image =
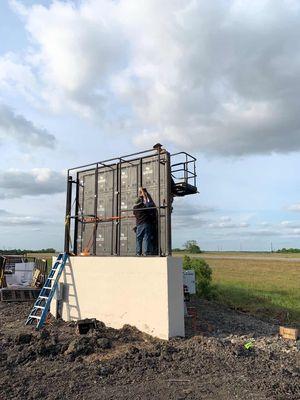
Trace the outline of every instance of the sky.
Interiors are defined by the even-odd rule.
[[[0,249],[53,247],[60,251],[63,247],[66,174],[68,168],[149,148],[158,141],[171,152],[186,151],[197,157],[198,195],[175,199],[173,219],[173,247],[180,247],[188,240],[197,240],[201,248],[208,250],[267,250],[285,247],[300,247],[300,158],[300,99],[299,95],[300,75],[300,3],[295,0],[146,0],[55,0],[1,0],[0,8]]]

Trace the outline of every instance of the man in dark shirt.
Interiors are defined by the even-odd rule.
[[[151,255],[153,246],[152,242],[153,236],[153,210],[154,204],[151,198],[148,194],[146,188],[139,188],[139,197],[133,209],[133,213],[136,218],[136,253],[139,257],[143,252],[143,243],[144,245],[144,255]]]

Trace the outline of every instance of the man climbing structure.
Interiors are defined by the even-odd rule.
[[[139,188],[139,196],[133,209],[133,213],[136,219],[136,255],[141,256],[142,254],[146,255],[150,255],[154,254],[155,238],[155,216],[156,214],[155,205],[151,197],[146,188]]]

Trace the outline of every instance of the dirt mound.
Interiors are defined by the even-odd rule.
[[[39,332],[23,324],[32,304],[0,304],[0,400],[49,399],[125,399],[223,399],[300,399],[300,358],[297,343],[284,341],[277,336],[278,326],[231,310],[209,302],[194,300],[194,306],[198,308],[199,319],[194,332],[189,321],[187,325],[189,338],[176,338],[166,342],[152,338],[140,332],[135,327],[125,326],[119,330],[110,328],[99,322],[96,328],[85,335],[76,334],[76,324],[52,320],[46,328]],[[244,345],[250,341],[251,345],[247,351]]]

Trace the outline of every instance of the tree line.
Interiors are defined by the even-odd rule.
[[[280,253],[300,253],[300,249],[298,248],[281,248],[283,249],[279,249],[275,252]]]
[[[56,250],[53,248],[47,248],[45,249],[40,249],[36,250],[28,249],[14,249],[4,250],[0,250],[0,254],[5,255],[11,255],[9,254],[18,255],[23,255],[29,253],[56,253]]]

